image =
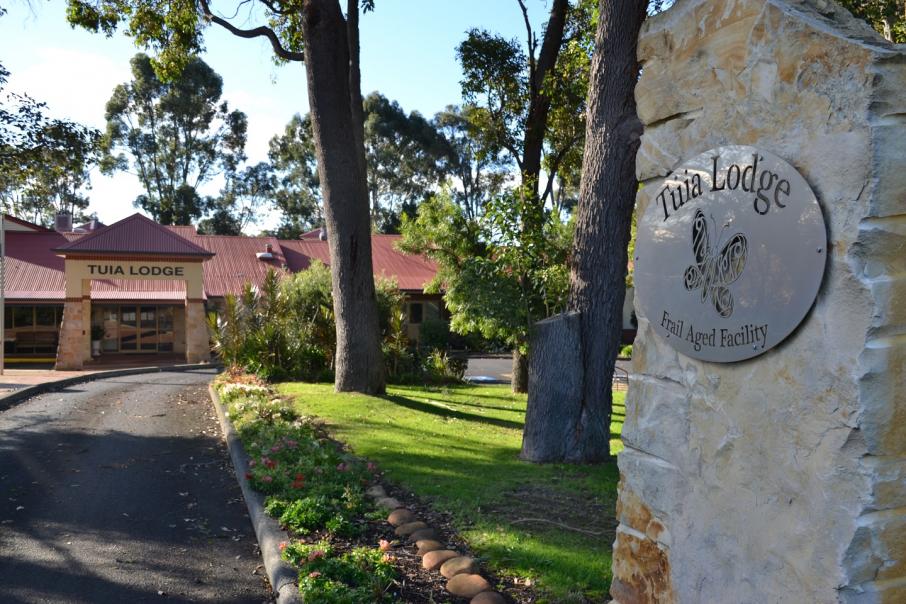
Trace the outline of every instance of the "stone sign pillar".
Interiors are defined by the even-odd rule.
[[[186,280],[185,326],[186,362],[191,363],[207,362],[211,359],[210,350],[210,338],[203,300],[203,283],[200,279],[196,281]]]
[[[623,435],[612,594],[617,602],[748,603],[906,602],[906,48],[890,45],[834,3],[821,0],[679,0],[672,8],[648,21],[638,42],[643,71],[635,94],[645,129],[637,160],[639,212],[647,211],[672,170],[709,149],[737,145],[760,149],[788,162],[806,181],[821,208],[827,231],[826,264],[815,304],[788,338],[754,358],[728,363],[699,360],[678,352],[655,328],[661,317],[648,316],[637,303],[639,325]],[[783,257],[770,270],[784,271]],[[750,275],[766,267],[747,266]]]

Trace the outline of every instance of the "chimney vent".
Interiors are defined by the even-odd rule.
[[[58,232],[63,233],[73,231],[72,215],[64,212],[58,212],[55,217],[54,229]]]
[[[266,253],[272,253],[272,244],[268,243],[265,245],[265,249]]]
[[[326,226],[322,226],[320,230],[319,237],[320,241],[327,241],[328,235],[327,228]]]

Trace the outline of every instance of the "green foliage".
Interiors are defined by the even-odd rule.
[[[316,260],[308,269],[281,277],[274,271],[268,271],[259,292],[247,285],[240,296],[227,296],[219,313],[208,317],[215,350],[225,364],[242,368],[267,380],[297,379],[315,381],[331,378],[336,346],[336,337],[330,269]],[[440,371],[433,370],[437,363],[428,363],[416,352],[410,350],[410,344],[406,336],[403,307],[404,297],[394,280],[379,278],[375,283],[382,346],[387,374],[392,381],[420,382],[438,382],[461,379],[463,371],[452,361]]]
[[[518,167],[522,173],[522,184],[532,197],[543,203],[551,203],[557,212],[574,205],[577,197],[585,129],[585,105],[597,14],[597,1],[579,0],[568,7],[564,32],[553,68],[545,74],[538,73],[538,41],[531,30],[527,29],[528,46],[524,48],[518,41],[481,29],[471,29],[457,49],[457,55],[463,70],[462,95],[470,109],[466,115],[471,135],[478,145],[478,157],[497,162],[505,161]],[[542,165],[548,178],[548,184],[538,197],[539,173],[526,173],[527,131],[531,122],[544,113],[537,110],[549,103],[549,108],[542,123],[536,124],[543,130]]]
[[[902,0],[840,0],[840,3],[857,17],[864,20],[889,41],[897,43],[906,43],[906,8]]]
[[[147,211],[161,224],[189,224],[203,215],[208,208],[197,192],[198,187],[222,172],[231,178],[244,158],[247,123],[245,114],[237,110],[230,111],[227,102],[221,101],[222,79],[201,58],[193,57],[168,82],[159,78],[149,57],[140,53],[131,59],[132,81],[116,87],[106,107],[107,127],[101,142],[104,156],[101,166],[106,174],[133,168],[146,192],[133,201],[135,205]]]
[[[309,422],[300,418],[285,401],[275,398],[267,388],[254,384],[219,382],[216,387],[249,457],[247,478],[255,489],[267,494],[266,511],[295,535],[317,533],[325,537],[349,538],[360,534],[365,523],[374,511],[366,499],[363,486],[369,482],[377,467],[344,454]],[[300,570],[300,590],[306,602],[370,603],[383,601],[396,573],[378,549],[358,548],[342,554],[336,554],[328,541],[313,544],[291,543],[282,545],[283,557]]]
[[[619,352],[619,357],[628,358],[632,358],[633,346],[630,344],[622,347]]]
[[[312,604],[372,604],[392,601],[388,592],[396,574],[393,567],[380,550],[369,548],[357,548],[339,555],[326,543],[312,544],[293,543],[284,550],[284,558],[299,568],[299,591],[303,600]]]
[[[301,116],[297,113],[286,126],[283,134],[275,136],[270,140],[268,156],[277,174],[273,201],[282,214],[282,223],[278,230],[279,236],[293,238],[322,222],[320,189],[310,115]]]
[[[537,206],[526,196],[512,191],[492,200],[479,220],[468,220],[460,206],[452,202],[448,194],[440,194],[422,204],[415,220],[403,220],[401,249],[411,253],[424,253],[438,264],[438,273],[430,288],[445,291],[444,299],[451,316],[451,329],[460,334],[479,333],[485,338],[502,340],[510,347],[526,348],[530,326],[536,321],[559,311],[564,307],[568,281],[566,258],[571,241],[572,225],[561,222],[557,214],[548,211],[530,221],[525,217],[536,212]]]
[[[448,322],[438,318],[431,317],[424,319],[420,325],[419,336],[419,343],[423,348],[445,350],[449,347],[450,339],[450,326]]]

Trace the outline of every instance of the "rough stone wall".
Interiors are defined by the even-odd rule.
[[[76,300],[65,300],[55,366],[56,370],[81,370],[83,366],[86,332],[89,321],[87,321],[82,300],[80,298]]]
[[[640,314],[619,466],[621,473],[612,593],[618,602],[749,603],[906,602],[906,68],[905,48],[889,45],[832,2],[765,0],[679,0],[674,7],[647,22],[638,45],[643,69],[636,93],[639,115],[645,126],[636,171],[644,185],[637,198],[643,212],[665,175],[682,160],[723,144],[753,145],[779,155],[796,167],[810,184],[824,210],[829,236],[827,272],[813,310],[788,340],[751,362],[719,365],[683,357],[656,336],[646,317]]]
[[[185,308],[186,342],[186,359],[188,363],[206,362],[210,360],[210,337],[203,303],[199,301],[191,301],[187,300]]]

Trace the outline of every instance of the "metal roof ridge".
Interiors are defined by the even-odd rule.
[[[137,252],[133,250],[99,250],[83,249],[86,243],[137,220],[145,223],[151,228],[172,240],[186,246],[191,252],[186,253],[166,252],[174,256],[185,255],[198,255],[213,256],[214,254],[189,240],[163,225],[160,224],[137,212],[132,215],[84,235],[78,239],[52,250],[56,252],[114,253],[159,254],[164,252]]]

